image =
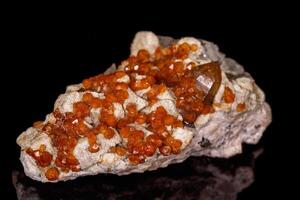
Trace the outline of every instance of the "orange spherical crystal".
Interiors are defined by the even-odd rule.
[[[167,156],[171,155],[172,150],[170,146],[161,146],[159,149],[160,153],[165,156]]]
[[[69,165],[78,165],[79,163],[75,156],[74,155],[69,153],[69,154],[66,155],[66,163]]]
[[[48,180],[53,181],[57,180],[59,176],[59,172],[57,168],[55,167],[51,167],[49,168],[48,168],[45,174],[45,175]]]
[[[111,152],[115,153],[120,156],[125,156],[126,154],[126,149],[124,147],[120,147],[118,146],[116,147],[111,147],[110,150]]]
[[[82,102],[83,101],[87,103],[91,103],[91,102],[94,98],[92,94],[90,93],[84,93],[82,98]]]
[[[197,118],[197,114],[193,112],[189,113],[185,113],[183,114],[183,118],[189,123],[193,123],[196,119]]]
[[[191,47],[191,51],[197,51],[198,50],[198,46],[196,44],[192,44]]]
[[[236,111],[238,112],[242,112],[246,110],[246,104],[244,103],[239,103],[237,106]]]
[[[151,143],[156,145],[156,147],[158,147],[162,146],[163,142],[161,138],[156,134],[151,134],[150,136],[149,134],[146,138],[146,142]]]
[[[174,72],[178,74],[183,74],[184,72],[184,64],[181,62],[175,62],[174,65]]]
[[[134,123],[134,117],[125,116],[127,117],[119,119],[118,123],[117,124],[117,128],[119,128],[119,129],[123,127],[125,127],[129,124]]]
[[[86,79],[82,81],[83,87],[86,89],[90,89],[92,86],[92,81],[90,79]]]
[[[89,146],[88,150],[92,153],[95,153],[99,151],[100,150],[100,146],[99,145],[95,143],[96,144],[94,144],[90,146]]]
[[[235,95],[232,90],[228,87],[225,87],[223,96],[225,103],[233,103],[235,99]]]
[[[191,50],[191,46],[187,43],[185,42],[181,44],[178,46],[178,49],[179,53],[180,51],[185,52],[189,52]]]
[[[45,167],[50,165],[52,160],[52,156],[49,152],[45,151],[43,152],[42,152],[40,156],[37,160],[38,161],[38,165],[42,167]]]
[[[121,136],[124,138],[128,138],[132,132],[132,128],[128,127],[122,127],[119,131]]]
[[[141,62],[147,62],[149,60],[150,56],[149,52],[147,50],[143,49],[142,49],[138,51],[137,55],[137,59]]]
[[[129,96],[127,91],[120,90],[116,90],[115,92],[114,90],[115,95],[117,98],[116,102],[121,103],[121,104],[124,103],[124,102]]]
[[[129,144],[129,148],[133,149],[131,151],[132,154],[137,155],[144,155],[145,153],[144,145],[143,144],[142,139],[140,142],[136,143],[134,143],[130,142]]]
[[[204,115],[214,112],[214,110],[213,106],[209,105],[204,105],[202,109],[202,114]]]
[[[130,155],[128,158],[131,164],[136,165],[140,164],[141,163],[145,162],[145,157],[141,155]]]
[[[163,117],[167,115],[167,112],[163,106],[159,106],[159,108],[158,106],[155,112],[156,112],[156,115]]]
[[[110,105],[114,102],[117,102],[117,98],[114,93],[108,93],[107,95],[106,93],[105,101],[109,102],[109,106]]]
[[[151,63],[147,62],[148,63],[142,63],[139,65],[137,70],[136,70],[139,74],[144,75],[148,74],[150,71],[152,66]]]
[[[46,148],[46,145],[45,144],[41,144],[38,150],[41,152],[45,152]]]
[[[155,104],[156,102],[157,104],[158,99],[156,98],[150,98],[148,101],[148,105],[151,106]]]
[[[171,147],[172,151],[172,153],[177,154],[181,151],[180,150],[182,144],[181,140],[177,139],[175,139],[171,136],[167,136],[169,137],[166,137],[165,142],[165,144]]]
[[[180,59],[184,59],[188,57],[188,53],[190,52],[191,48],[189,44],[185,42],[181,44],[180,44],[177,49],[176,56],[175,54],[176,58]]]
[[[129,117],[135,117],[137,115],[137,111],[136,104],[130,103],[132,104],[129,104],[126,106],[127,114]]]
[[[111,128],[107,128],[102,132],[103,136],[107,139],[110,139],[114,137],[115,133],[113,129]]]
[[[135,130],[135,128],[129,136],[128,140],[129,144],[130,142],[133,143],[138,143],[143,140],[144,136],[144,132],[139,130]]]
[[[165,125],[173,125],[173,123],[174,123],[176,119],[172,116],[170,115],[169,115],[165,117],[164,120]]]
[[[180,151],[181,146],[182,144],[181,140],[177,139],[173,139],[175,140],[173,141],[171,146],[172,150],[172,151],[174,154],[178,154]]]
[[[138,113],[135,119],[135,122],[139,124],[143,124],[146,123],[147,117],[147,115],[143,113]]]
[[[91,107],[96,108],[102,107],[103,103],[103,101],[101,99],[97,98],[92,98],[89,103],[90,103]]]
[[[100,149],[99,145],[97,143],[97,139],[96,135],[92,132],[88,132],[86,135],[88,139],[89,147],[89,151],[92,153],[98,152]]]
[[[80,117],[84,117],[88,115],[89,115],[90,109],[89,105],[87,103],[83,102],[77,102],[73,104],[73,109],[75,114],[76,112],[76,116]]]
[[[146,143],[144,146],[144,151],[145,155],[149,157],[153,156],[156,151],[157,147],[154,143],[148,142],[150,143]]]

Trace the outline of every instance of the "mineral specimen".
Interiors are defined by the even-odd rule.
[[[165,167],[173,163],[180,163],[190,156],[229,157],[242,152],[242,143],[257,143],[271,120],[271,110],[265,101],[264,94],[251,78],[238,63],[219,52],[217,46],[204,40],[187,37],[177,40],[167,37],[159,37],[151,32],[140,32],[135,35],[131,48],[131,55],[117,67],[114,65],[104,73],[84,80],[80,84],[68,86],[66,92],[58,97],[55,103],[53,112],[48,115],[44,121],[35,123],[18,137],[17,142],[21,147],[21,161],[24,167],[25,174],[33,179],[44,182],[54,182],[73,179],[79,176],[92,175],[100,173],[110,173],[122,175]]]

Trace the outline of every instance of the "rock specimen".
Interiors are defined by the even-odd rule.
[[[213,43],[188,37],[177,40],[167,37],[159,37],[150,32],[140,32],[135,35],[131,48],[131,55],[116,68],[115,64],[104,73],[84,80],[80,84],[68,86],[65,93],[59,96],[55,103],[53,112],[48,115],[44,121],[35,123],[18,137],[17,142],[21,147],[21,161],[24,167],[25,174],[33,179],[44,182],[54,182],[73,179],[79,176],[92,175],[100,173],[110,173],[122,175],[165,167],[170,164],[182,162],[190,156],[230,157],[242,151],[242,143],[257,143],[271,120],[271,112],[262,92],[251,77],[240,65],[233,60],[225,57]]]

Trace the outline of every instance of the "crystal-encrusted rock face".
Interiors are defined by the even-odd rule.
[[[18,137],[17,142],[21,147],[21,160],[26,174],[33,179],[44,182],[74,179],[79,176],[91,175],[101,173],[110,173],[122,175],[165,167],[173,163],[181,162],[190,156],[196,156],[229,157],[242,152],[242,143],[256,144],[271,120],[271,111],[264,98],[264,94],[242,67],[233,60],[225,57],[213,43],[188,37],[177,40],[167,37],[159,37],[150,32],[139,32],[134,39],[131,48],[131,55],[117,67],[114,65],[103,74],[83,80],[81,84],[68,86],[65,94],[60,95],[55,104],[53,113],[48,114],[44,122],[37,122]]]

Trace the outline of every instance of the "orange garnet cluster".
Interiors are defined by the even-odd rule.
[[[88,151],[91,153],[99,152],[101,148],[100,144],[97,140],[99,134],[102,134],[104,138],[109,139],[113,138],[115,134],[119,134],[123,142],[115,146],[110,148],[111,152],[128,159],[131,164],[139,164],[145,162],[146,159],[156,154],[160,154],[166,156],[180,153],[182,141],[172,137],[172,132],[173,128],[183,127],[183,122],[193,123],[200,114],[206,114],[214,111],[211,104],[205,103],[205,98],[210,92],[202,90],[197,84],[195,73],[202,67],[197,66],[195,62],[185,62],[189,55],[197,50],[197,45],[191,45],[187,43],[177,45],[172,45],[168,48],[158,47],[154,54],[150,54],[147,50],[143,49],[138,52],[136,56],[131,56],[122,63],[123,70],[108,74],[102,74],[83,80],[82,84],[83,88],[79,91],[82,95],[82,99],[74,103],[72,112],[61,112],[58,108],[52,113],[55,118],[55,123],[38,124],[36,127],[47,133],[52,140],[52,144],[57,150],[57,156],[53,157],[46,149],[43,144],[38,150],[27,149],[27,153],[35,159],[38,166],[46,168],[45,176],[52,181],[58,179],[60,172],[68,173],[70,171],[76,172],[80,170],[80,165],[73,153],[79,138],[87,138],[89,144]],[[157,107],[153,112],[146,114],[142,110],[138,110],[135,103],[124,103],[129,96],[129,89],[135,92],[144,89],[148,89],[143,98],[147,100],[150,106],[158,101],[158,95],[168,91],[174,94],[176,101],[176,106],[183,118],[183,121],[169,114],[163,106]],[[123,107],[124,113],[124,117],[120,118],[115,115],[115,104],[119,104]],[[232,101],[232,94],[227,90],[226,101]],[[96,110],[99,112],[96,120],[89,120]],[[210,67],[209,62],[205,67]],[[216,62],[211,65],[215,66]],[[215,69],[211,67],[211,71]]]

